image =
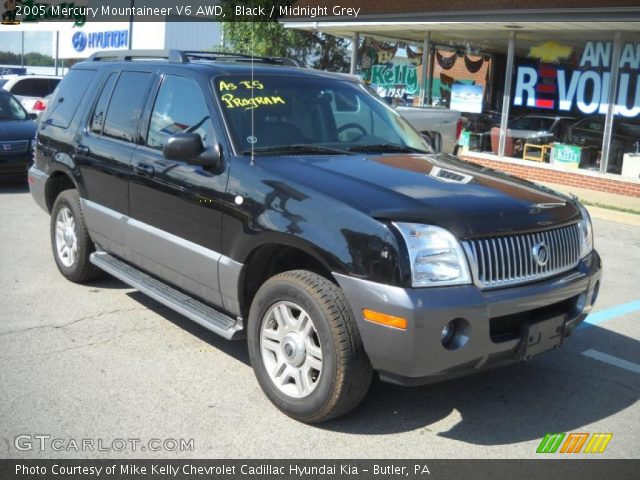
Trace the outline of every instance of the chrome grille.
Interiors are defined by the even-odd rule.
[[[579,263],[579,233],[577,224],[557,229],[533,233],[464,241],[464,246],[472,265],[472,269],[476,279],[481,287],[487,288],[518,284],[537,280],[555,275],[574,268]],[[535,247],[541,243],[545,245],[549,256],[546,265],[540,265],[536,260],[533,252]]]
[[[27,152],[29,145],[29,140],[15,141],[4,141],[0,140],[0,155],[10,155]]]

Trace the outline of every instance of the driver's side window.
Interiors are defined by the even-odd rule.
[[[167,75],[164,79],[157,95],[151,117],[146,144],[151,148],[162,150],[166,139],[171,135],[182,132],[192,132],[200,135],[206,148],[213,140],[214,134],[209,112],[199,84],[194,80],[176,75]]]

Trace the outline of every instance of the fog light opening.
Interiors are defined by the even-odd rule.
[[[591,305],[594,305],[599,293],[599,289],[600,285],[599,281],[597,281],[593,290],[591,297]]]
[[[576,311],[576,315],[578,315],[582,313],[587,303],[587,294],[585,291],[584,293],[580,294],[576,302],[576,308],[575,306]]]
[[[445,349],[454,350],[464,347],[470,339],[471,329],[469,322],[462,318],[456,318],[445,325],[441,331],[441,342]]]
[[[455,331],[455,325],[454,321],[450,321],[442,328],[441,335],[441,341],[444,346],[447,346],[451,341],[454,335]]]

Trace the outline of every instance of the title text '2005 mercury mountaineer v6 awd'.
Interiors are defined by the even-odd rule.
[[[60,84],[39,124],[35,160],[29,179],[33,197],[51,216],[51,242],[58,269],[69,281],[85,282],[104,270],[227,339],[247,337],[249,353],[257,379],[268,398],[285,413],[304,422],[319,422],[350,411],[366,395],[374,370],[383,380],[405,385],[427,383],[521,360],[554,348],[586,317],[596,299],[601,275],[600,258],[594,249],[590,217],[578,202],[534,184],[444,155],[434,155],[426,141],[395,111],[370,94],[361,83],[341,76],[288,66],[286,60],[199,52],[125,52],[100,53],[73,67]]]

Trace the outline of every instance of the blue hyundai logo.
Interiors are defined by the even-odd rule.
[[[72,39],[72,43],[73,47],[77,52],[81,52],[86,48],[87,44],[87,37],[85,33],[81,31],[77,31],[79,32],[74,33]]]

